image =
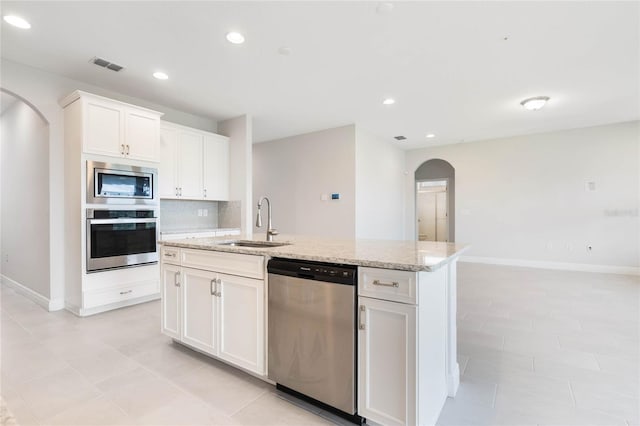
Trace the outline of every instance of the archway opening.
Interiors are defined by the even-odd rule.
[[[34,292],[46,299],[51,297],[50,276],[50,219],[49,124],[41,112],[25,99],[5,89],[0,88],[0,251],[2,265],[1,272],[3,280],[21,291]]]
[[[415,227],[416,231],[415,238],[422,241],[446,241],[451,242],[455,241],[455,170],[451,164],[441,159],[431,159],[421,164],[415,171]]]

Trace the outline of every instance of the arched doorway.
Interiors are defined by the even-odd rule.
[[[50,275],[50,221],[49,124],[42,113],[29,102],[13,92],[0,88],[0,244],[3,280],[19,291],[27,294],[36,293],[35,300],[47,307],[51,296]]]
[[[446,241],[451,242],[455,241],[455,170],[451,164],[441,159],[431,159],[421,164],[415,171],[415,199],[416,213],[415,217],[416,223],[416,239],[426,241]]]

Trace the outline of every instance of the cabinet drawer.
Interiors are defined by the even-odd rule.
[[[175,247],[162,247],[161,254],[161,260],[166,263],[180,265],[180,249]]]
[[[118,287],[108,289],[89,291],[83,293],[83,307],[86,309],[132,299],[159,293],[159,285],[157,281]]]
[[[182,249],[181,262],[182,266],[219,272],[227,274],[259,279],[264,279],[264,257],[260,256],[201,250]]]
[[[417,273],[408,271],[402,271],[374,268],[360,267],[358,279],[358,294],[361,296],[366,296],[379,299],[411,304],[417,304]]]

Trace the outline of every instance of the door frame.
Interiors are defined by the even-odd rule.
[[[426,179],[414,180],[414,220],[415,234],[414,236],[416,241],[420,241],[419,236],[419,231],[420,231],[418,222],[419,216],[418,191],[418,187],[421,182],[446,182],[446,194],[447,198],[446,209],[447,239],[447,242],[449,242],[449,228],[450,224],[449,221],[450,215],[449,208],[450,186],[450,178],[436,178],[434,179]]]

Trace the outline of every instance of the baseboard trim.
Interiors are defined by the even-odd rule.
[[[80,317],[84,317],[93,315],[120,308],[148,302],[160,299],[160,293],[154,293],[154,294],[126,300],[105,305],[98,306],[91,308],[81,308],[71,304],[66,304],[65,309]]]
[[[48,311],[55,311],[64,309],[64,299],[54,299],[52,300],[38,293],[24,285],[0,273],[0,282],[6,285]]]
[[[531,268],[588,272],[617,274],[624,275],[640,275],[640,267],[615,266],[611,265],[599,265],[576,263],[570,263],[543,261],[539,261],[519,259],[498,258],[471,256],[461,256],[458,260],[461,262],[489,264],[511,266],[527,267]]]

